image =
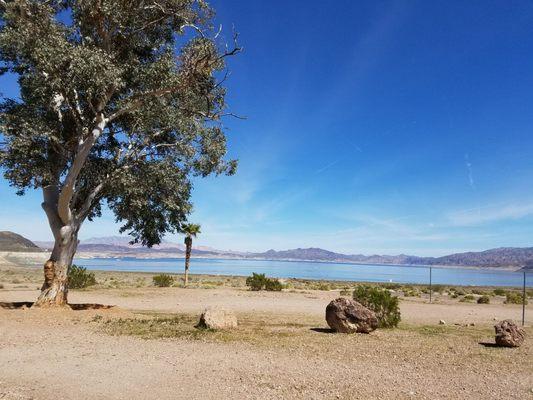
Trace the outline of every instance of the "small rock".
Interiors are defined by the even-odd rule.
[[[470,326],[475,326],[475,322],[474,324],[473,322],[468,325]]]
[[[504,320],[494,325],[495,331],[495,340],[497,345],[505,347],[519,347],[523,342],[525,338],[525,331],[511,320]]]
[[[329,303],[326,309],[326,320],[331,329],[341,333],[369,333],[375,330],[378,326],[378,321],[375,313],[354,300],[347,298],[337,298]]]
[[[219,330],[230,329],[234,328],[238,325],[236,316],[232,311],[219,308],[207,308],[201,315],[198,323],[196,327],[199,328]]]
[[[439,325],[444,325],[447,323],[445,321],[441,319],[439,322]]]

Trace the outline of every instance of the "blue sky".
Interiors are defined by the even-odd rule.
[[[321,1],[226,1],[211,1],[229,39],[234,23],[246,52],[231,60],[228,101],[232,112],[247,116],[247,120],[225,119],[231,155],[241,160],[237,176],[195,180],[194,195],[195,211],[190,220],[203,224],[203,232],[196,243],[226,249],[256,251],[314,246],[349,253],[373,253],[434,255],[504,246],[533,246],[533,3],[529,1],[339,1],[332,3]],[[0,228],[18,232],[38,241],[50,238],[38,192],[18,198],[3,179],[0,183]],[[113,216],[106,212],[103,218],[82,227],[81,238],[117,234]],[[0,80],[1,91],[8,95],[16,93],[16,83],[10,77]]]

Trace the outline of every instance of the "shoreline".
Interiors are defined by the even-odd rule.
[[[0,270],[14,268],[20,270],[25,270],[35,275],[42,273],[42,263],[46,260],[46,255],[42,253],[26,253],[0,252],[0,266]],[[313,285],[329,285],[339,287],[361,284],[380,285],[395,284],[403,286],[422,287],[428,287],[429,282],[410,282],[366,280],[363,278],[359,280],[351,279],[344,280],[342,279],[314,278],[294,277],[276,277],[283,282],[306,282]],[[183,276],[183,272],[178,268],[172,271],[144,270],[138,270],[102,269],[97,266],[93,268],[89,266],[88,270],[95,273],[108,276],[116,275],[133,276],[143,276],[148,277],[160,274],[168,274],[177,277]],[[472,289],[477,288],[481,289],[496,288],[521,289],[521,285],[475,285],[433,282],[433,286],[458,287]],[[234,273],[193,273],[189,276],[203,279],[204,278],[227,279],[243,281],[243,286],[245,278],[249,275],[241,275]],[[530,290],[533,286],[529,280],[526,287]],[[82,263],[78,263],[82,266],[88,267]],[[110,257],[100,259],[104,260]],[[510,271],[501,271],[504,273]]]
[[[522,267],[511,267],[513,266],[501,267],[467,266],[459,265],[444,265],[440,264],[436,265],[414,264],[378,263],[367,263],[348,261],[330,260],[284,259],[254,258],[248,258],[205,256],[194,256],[191,260],[197,259],[208,260],[225,260],[248,261],[290,262],[300,262],[324,264],[338,264],[358,266],[385,266],[403,267],[426,268],[456,269],[479,270],[510,272],[520,272],[524,270]],[[142,253],[124,254],[99,254],[88,252],[81,252],[74,258],[83,259],[122,259],[127,258],[153,260],[184,259],[183,255],[176,253],[170,253],[165,257],[161,256],[147,255]],[[526,269],[525,272],[533,272],[533,270]]]

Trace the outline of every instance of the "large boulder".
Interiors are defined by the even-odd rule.
[[[494,325],[495,331],[495,341],[498,346],[509,347],[519,347],[523,342],[525,338],[525,331],[511,320],[504,320]]]
[[[201,315],[197,327],[207,329],[222,330],[235,328],[238,325],[236,316],[232,311],[219,308],[207,308]]]
[[[378,320],[374,312],[370,310],[354,300],[346,298],[337,298],[329,303],[326,309],[326,320],[331,329],[337,332],[344,333],[369,333],[375,330],[378,326]]]

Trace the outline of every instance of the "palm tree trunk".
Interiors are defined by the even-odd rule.
[[[185,274],[184,278],[185,282],[185,286],[189,285],[188,284],[188,276],[189,272],[190,260],[192,248],[192,238],[186,236],[185,241],[186,246],[185,263]]]

